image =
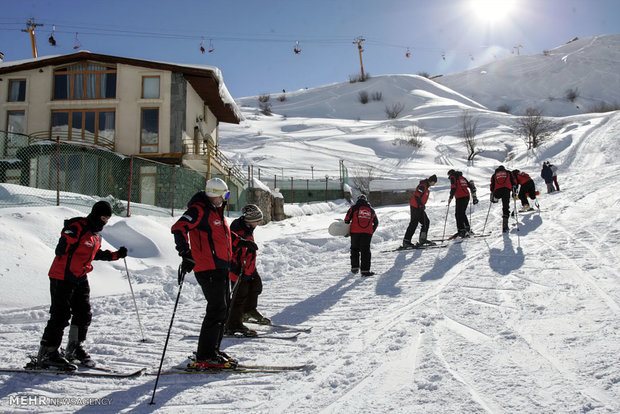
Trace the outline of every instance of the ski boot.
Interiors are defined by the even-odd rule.
[[[36,367],[33,368],[41,369],[45,369],[52,368],[62,371],[73,371],[77,370],[77,366],[69,361],[63,356],[60,353],[57,347],[53,347],[41,345],[36,359]]]
[[[234,368],[230,362],[223,356],[216,351],[214,354],[204,359],[197,359],[191,362],[187,365],[187,369],[190,370],[200,371],[205,370],[210,370],[229,369]]]
[[[402,244],[402,248],[405,249],[410,249],[415,247],[415,246],[411,241],[411,240],[404,239]]]
[[[358,268],[360,267],[351,267],[351,273],[356,274],[358,273],[360,269]]]
[[[271,325],[271,321],[270,319],[263,316],[257,309],[254,309],[244,314],[244,318],[247,314],[248,319],[246,320],[254,320],[257,324],[262,325]],[[353,271],[353,267],[351,272],[355,273],[357,273]]]
[[[504,232],[504,233],[509,231],[508,221],[508,217],[503,217],[502,226],[502,232]]]
[[[369,270],[364,270],[361,272],[361,276],[364,277],[366,277],[373,276],[375,273]]]
[[[427,239],[427,232],[421,232],[419,236],[419,239],[418,246],[433,246],[437,244]]]
[[[225,331],[225,335],[235,336],[254,337],[258,336],[257,331],[253,330],[242,324],[239,326],[228,326]]]
[[[96,366],[96,362],[92,359],[88,352],[84,350],[82,341],[79,341],[78,337],[79,327],[75,325],[71,325],[69,332],[67,347],[65,351],[65,357],[70,361],[79,361],[80,364],[86,367],[93,368]],[[85,329],[83,334],[85,337]]]

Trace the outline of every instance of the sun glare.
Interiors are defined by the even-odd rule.
[[[470,0],[470,6],[474,14],[481,20],[490,23],[499,23],[508,17],[514,10],[516,6],[516,0]]]

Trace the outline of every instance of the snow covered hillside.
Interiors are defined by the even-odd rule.
[[[349,167],[374,166],[380,178],[419,179],[435,173],[439,178],[427,205],[432,237],[455,232],[454,210],[447,210],[449,168],[460,169],[477,183],[480,203],[471,209],[472,229],[491,231],[491,236],[446,242],[443,249],[390,252],[401,242],[410,217],[407,204],[376,208],[380,224],[372,243],[374,277],[362,278],[349,272],[349,239],[330,237],[326,229],[334,219],[343,218],[348,206],[345,201],[285,206],[292,218],[257,228],[258,268],[265,284],[258,308],[276,323],[312,327],[293,339],[224,339],[223,348],[246,364],[314,364],[313,370],[271,374],[166,375],[160,379],[154,405],[149,405],[155,380],[153,374],[131,379],[111,379],[0,373],[0,411],[4,412],[267,413],[620,413],[620,194],[615,190],[620,172],[620,111],[562,117],[562,130],[536,150],[527,151],[523,142],[511,133],[514,117],[487,109],[454,92],[414,75],[377,76],[362,84],[338,84],[287,94],[288,101],[273,103],[273,117],[257,113],[255,99],[241,99],[247,121],[236,127],[221,125],[223,149],[235,162],[309,176],[310,169],[337,176],[339,158]],[[104,230],[104,247],[128,246],[127,264],[147,342],[142,340],[123,262],[95,262],[90,278],[94,319],[85,346],[102,365],[125,371],[145,366],[150,374],[157,370],[178,289],[175,271],[179,263],[170,229],[175,217],[135,216],[112,218]],[[83,214],[67,207],[0,208],[0,343],[0,367],[21,367],[36,350],[48,317],[49,297],[48,270],[63,219]],[[499,163],[531,174],[540,190],[541,211],[510,218],[511,232],[502,234],[500,205],[489,203],[488,182]],[[196,339],[183,339],[198,332],[205,307],[204,297],[193,275],[188,275],[181,294],[163,369],[184,363],[196,346]],[[485,150],[469,165],[459,139],[459,117],[465,107],[480,118],[479,138]],[[539,172],[543,160],[552,160],[558,167],[561,191],[546,195]],[[391,144],[394,138],[414,123],[426,131],[422,149]],[[354,102],[360,87],[383,90],[383,102]],[[387,120],[381,117],[387,102],[408,102],[399,119]],[[62,406],[43,403],[50,397],[61,397]],[[0,195],[18,197],[13,187],[9,193],[0,186]],[[574,81],[562,72],[566,85]],[[599,87],[618,90],[618,84]]]

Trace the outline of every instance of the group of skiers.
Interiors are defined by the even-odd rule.
[[[206,312],[202,324],[195,359],[187,367],[196,370],[229,368],[237,365],[237,361],[219,349],[224,333],[256,336],[256,332],[243,325],[244,320],[252,320],[259,324],[268,325],[272,322],[257,311],[257,299],[262,291],[262,282],[256,267],[256,253],[258,249],[252,233],[263,218],[263,214],[258,206],[251,204],[244,206],[239,217],[229,227],[223,213],[230,193],[225,182],[217,177],[207,181],[205,190],[194,195],[188,204],[188,208],[171,229],[177,250],[182,259],[177,283],[182,284],[186,273],[193,271],[207,301]],[[98,201],[93,206],[89,216],[66,220],[55,252],[56,256],[49,272],[51,297],[50,318],[44,331],[36,361],[35,368],[54,368],[67,371],[77,369],[76,363],[93,368],[95,363],[83,346],[92,317],[90,302],[90,291],[87,275],[92,269],[92,260],[117,260],[127,257],[127,247],[121,247],[116,251],[101,250],[101,238],[99,234],[112,215],[112,208],[107,201]],[[70,324],[68,343],[64,355],[59,349],[65,327]]]
[[[361,194],[354,205],[350,207],[345,216],[345,223],[350,224],[351,245],[350,250],[351,272],[355,274],[361,270],[362,276],[370,276],[375,274],[370,270],[371,264],[371,255],[370,244],[372,236],[378,226],[378,220],[375,211],[368,202],[366,195]],[[528,199],[533,200],[538,205],[536,198],[537,193],[534,182],[528,174],[517,169],[509,171],[501,164],[495,171],[491,178],[490,187],[490,200],[492,204],[502,200],[502,231],[507,233],[510,213],[510,199],[520,199],[522,212],[534,210]],[[427,238],[430,222],[425,210],[431,187],[437,183],[437,176],[434,174],[429,177],[420,181],[410,200],[410,221],[403,238],[402,249],[423,247],[436,244]],[[450,169],[447,174],[450,181],[450,192],[447,209],[455,198],[455,215],[457,232],[453,237],[466,238],[473,234],[466,212],[470,197],[474,205],[478,204],[477,190],[473,181],[465,178],[461,172]],[[543,177],[547,182],[546,169],[553,173],[549,177],[559,191],[556,173],[557,169],[547,161],[543,165]],[[412,239],[419,223],[421,227],[418,242],[413,244]],[[553,183],[551,188],[549,192],[553,191]]]
[[[253,236],[254,231],[263,218],[263,213],[257,205],[249,204],[242,208],[241,216],[228,225],[223,213],[230,193],[225,182],[218,178],[208,180],[204,191],[197,192],[188,203],[188,208],[171,229],[181,262],[178,283],[182,284],[186,273],[193,271],[207,301],[206,312],[202,324],[195,358],[187,367],[198,370],[234,367],[238,362],[220,349],[221,341],[225,333],[256,337],[256,332],[242,323],[250,319],[259,324],[272,324],[257,309],[257,300],[262,291],[262,281],[256,267],[256,253],[258,249]],[[107,201],[97,201],[86,217],[76,217],[65,221],[49,273],[51,298],[50,317],[43,334],[36,360],[36,368],[53,367],[64,370],[78,369],[74,362],[93,368],[96,364],[83,346],[92,317],[90,302],[90,290],[87,275],[92,269],[92,260],[123,260],[129,252],[123,245],[116,251],[102,250],[100,233],[112,215],[112,207]],[[345,222],[350,224],[351,245],[350,252],[351,272],[372,277],[370,242],[379,224],[376,213],[363,193],[346,213]],[[529,175],[518,170],[509,171],[500,165],[492,175],[490,186],[492,204],[502,200],[502,230],[507,232],[511,196],[521,200],[523,210],[531,210],[528,199],[537,200],[534,182]],[[430,222],[425,210],[431,187],[438,182],[435,174],[419,182],[410,200],[410,221],[403,239],[402,248],[410,248],[433,244],[428,238]],[[474,204],[478,203],[474,182],[465,178],[461,172],[450,169],[447,174],[451,184],[448,206],[456,198],[455,214],[458,237],[469,237],[472,232],[466,213],[471,194]],[[544,162],[542,175],[546,182],[549,177],[559,191],[554,168],[549,162]],[[70,326],[65,355],[59,350],[66,325]],[[418,243],[411,241],[419,223],[421,226]],[[553,191],[553,185],[547,184],[549,192]]]

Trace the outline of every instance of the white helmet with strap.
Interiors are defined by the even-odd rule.
[[[213,178],[208,180],[206,184],[205,190],[207,197],[222,197],[227,200],[230,194],[227,185],[222,179],[218,178]]]

